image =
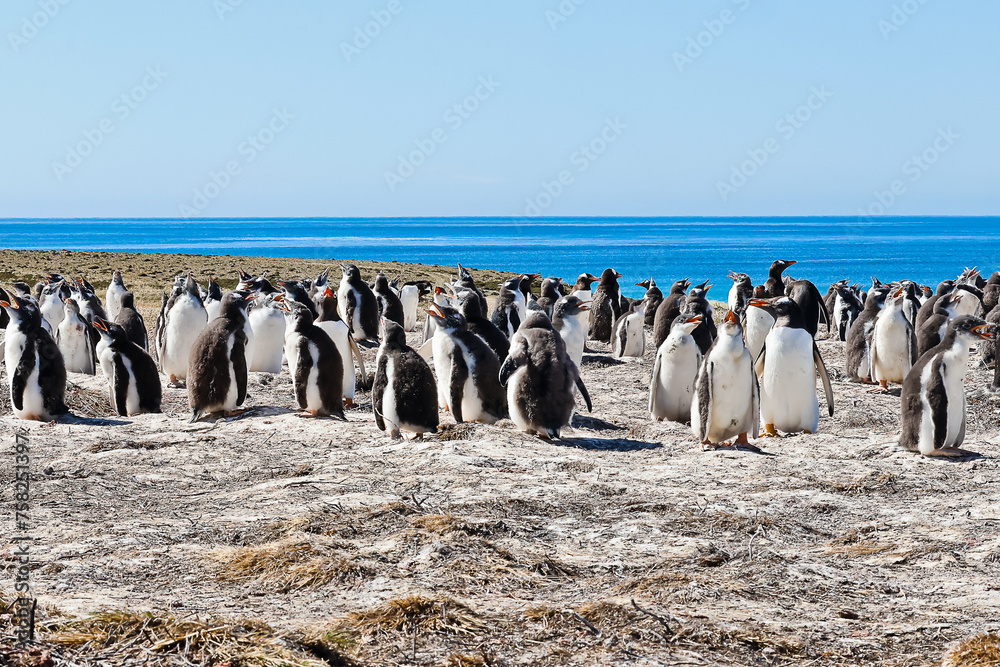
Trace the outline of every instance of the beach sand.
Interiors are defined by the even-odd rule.
[[[595,408],[577,416],[562,441],[548,442],[517,432],[508,419],[492,426],[455,424],[445,412],[439,435],[396,443],[375,428],[369,394],[361,393],[346,423],[297,417],[289,376],[252,373],[245,417],[190,424],[185,390],[165,389],[163,414],[124,419],[110,415],[103,378],[72,375],[69,400],[75,416],[51,425],[16,421],[2,397],[0,435],[11,453],[16,429],[28,429],[31,457],[31,586],[39,601],[35,632],[44,650],[77,664],[148,659],[150,664],[213,664],[512,665],[932,665],[961,641],[1000,630],[1000,404],[986,389],[992,372],[976,366],[968,378],[969,416],[966,446],[985,457],[955,462],[926,459],[894,448],[899,429],[899,395],[874,396],[843,377],[843,343],[826,337],[818,342],[833,381],[837,413],[820,421],[820,434],[757,440],[766,453],[702,451],[686,426],[649,421],[646,406],[653,352],[650,332],[644,359],[611,360],[604,345],[592,343],[581,369]],[[122,268],[151,327],[162,290],[178,270],[232,277],[235,267],[299,277],[336,264],[315,260],[6,251],[0,254],[0,280],[30,279],[47,269],[85,276],[102,289],[114,268]],[[4,545],[0,610],[12,600],[16,545]],[[453,275],[454,268],[391,265],[407,279]],[[13,494],[6,493],[2,512],[13,527]],[[3,457],[3,476],[12,487],[13,455]],[[475,272],[489,288],[505,274]],[[8,615],[0,615],[2,636],[14,634]],[[358,262],[366,279],[376,264]]]

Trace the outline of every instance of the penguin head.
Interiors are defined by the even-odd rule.
[[[519,289],[521,278],[520,276],[513,278],[509,279],[503,283],[502,282],[501,288],[505,288],[511,291],[519,291]]]
[[[689,297],[697,299],[705,299],[707,293],[712,286],[710,285],[708,279],[702,283],[694,286],[693,286],[688,293]]]
[[[184,283],[184,291],[193,296],[200,298],[200,292],[198,284],[194,278],[192,273],[188,273]]]
[[[691,312],[684,312],[675,318],[671,325],[671,333],[676,329],[680,331],[685,335],[689,335],[702,323],[702,315]]]
[[[283,291],[286,298],[293,301],[300,300],[308,298],[306,289],[297,281],[285,281],[279,280],[275,282]]]
[[[429,281],[423,280],[405,283],[408,285],[413,285],[417,287],[419,296],[421,297],[431,293],[433,289],[432,285]]]
[[[26,331],[41,327],[41,314],[34,302],[28,298],[0,290],[0,307],[5,308],[12,322],[17,324],[19,330]]]
[[[256,297],[255,293],[243,290],[235,290],[229,292],[224,295],[220,305],[219,317],[234,319],[246,317],[246,312],[249,302]]]
[[[374,288],[376,292],[381,292],[383,293],[389,291],[389,282],[387,277],[383,272],[379,272],[375,279]]]
[[[124,287],[123,278],[120,270],[114,270],[112,276],[111,283],[115,285]]]
[[[63,300],[63,305],[65,316],[68,317],[79,316],[80,312],[80,308],[78,302],[70,297]]]
[[[552,324],[545,312],[541,310],[530,310],[526,316],[525,320],[520,325],[519,330],[530,329],[539,329],[552,330]]]
[[[27,298],[32,294],[30,286],[26,283],[22,281],[15,281],[10,284],[19,296]]]
[[[99,317],[94,317],[93,327],[98,331],[102,339],[108,341],[111,346],[124,344],[130,340],[124,328],[119,325]]]
[[[471,290],[463,290],[458,295],[458,303],[460,311],[467,321],[476,320],[483,317],[481,304],[477,293]]]
[[[63,276],[57,273],[51,272],[47,272],[43,274],[44,279],[47,284],[51,284],[60,282],[64,281]]]
[[[432,317],[438,326],[445,332],[452,332],[466,329],[467,323],[465,317],[457,310],[449,306],[434,303],[427,310],[428,315]]]
[[[687,290],[690,285],[690,280],[685,278],[675,281],[671,287],[670,294],[681,295],[685,294]]]
[[[789,267],[797,263],[797,260],[776,260],[771,265],[769,273],[776,275],[780,275]]]
[[[739,273],[730,271],[728,277],[737,285],[741,287],[752,287],[752,282],[748,274],[743,273]]]
[[[519,279],[518,289],[526,296],[531,293],[532,287],[535,280],[541,277],[541,273],[536,273],[532,274],[522,274]]]
[[[952,280],[945,280],[938,284],[935,294],[939,296],[952,292],[955,288],[956,283]]]
[[[406,347],[406,337],[403,328],[396,322],[387,318],[381,317],[382,336],[382,346],[386,349],[402,349]]]
[[[306,305],[293,300],[283,299],[279,308],[287,312],[287,319],[290,326],[294,331],[302,331],[309,328],[314,322],[314,317],[312,313]]]
[[[742,340],[743,329],[734,311],[728,310],[721,325],[718,329],[719,336],[725,335]]]
[[[654,284],[651,278],[639,282],[634,285],[648,290],[651,286],[655,286],[655,282]]]
[[[554,306],[553,311],[553,319],[560,318],[572,317],[589,310],[589,306],[574,295],[570,295],[559,299]]]
[[[786,326],[790,324],[796,324],[801,325],[803,318],[801,309],[795,301],[788,297],[784,296],[768,299],[752,299],[748,305],[763,309],[775,318],[776,324],[780,324]]]
[[[327,285],[328,283],[329,272],[329,268],[325,268],[322,272],[318,274],[313,284],[319,289]]]
[[[971,315],[961,315],[951,320],[949,324],[949,329],[953,329],[957,336],[969,340],[985,339],[986,340],[996,340],[999,327],[995,324],[989,323],[982,319]]]
[[[600,280],[600,285],[605,286],[609,286],[613,284],[617,284],[617,279],[622,277],[622,275],[612,268],[607,268],[602,272]]]
[[[758,299],[766,299],[766,289],[764,285],[756,285],[753,289],[753,298]]]
[[[318,305],[322,321],[340,321],[340,316],[338,310],[338,299],[336,293],[327,285],[321,291]]]
[[[345,264],[340,264],[340,266],[344,280],[345,279],[352,284],[360,283],[362,279],[360,271],[355,265],[351,264],[343,265]]]

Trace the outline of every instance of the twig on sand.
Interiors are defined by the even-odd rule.
[[[674,634],[673,631],[667,621],[662,617],[648,610],[641,608],[635,601],[633,597],[631,601],[634,608],[641,613],[655,620],[662,625],[668,634]]]
[[[592,631],[597,638],[602,637],[602,632],[595,626],[580,614],[572,609],[565,609],[561,612],[564,614],[568,614],[574,617],[585,625]]]

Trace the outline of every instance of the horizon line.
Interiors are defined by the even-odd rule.
[[[99,216],[77,217],[0,217],[0,222],[37,221],[86,221],[131,222],[139,221],[166,222],[256,221],[333,221],[356,220],[468,220],[473,219],[488,220],[547,221],[582,220],[669,220],[706,221],[747,220],[842,220],[855,219],[859,222],[925,219],[1000,219],[1000,214],[977,214],[973,215],[947,214],[883,215],[879,216],[841,215],[743,215],[721,216],[647,216],[637,215],[619,216],[611,215],[589,216],[540,216],[536,217],[475,215],[463,216],[250,216],[185,218],[181,217],[105,217]]]

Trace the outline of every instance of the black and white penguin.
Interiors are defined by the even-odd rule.
[[[432,292],[434,288],[429,281],[423,280],[404,283],[399,289],[399,297],[403,310],[403,323],[404,331],[408,332],[416,330],[418,319],[418,308],[420,298]]]
[[[878,317],[881,311],[886,291],[873,289],[868,295],[864,308],[849,330],[847,336],[845,350],[845,372],[849,379],[854,381],[868,384],[874,382],[871,378],[871,348],[873,331]]]
[[[645,334],[644,330],[645,314],[647,306],[645,299],[637,304],[632,304],[616,321],[613,326],[612,345],[613,356],[617,358],[628,357],[642,357],[645,352]]]
[[[834,284],[835,290],[835,297],[832,309],[834,324],[837,329],[839,340],[845,341],[852,326],[864,309],[864,305],[861,301],[855,289],[844,283]]]
[[[580,376],[579,369],[569,357],[560,334],[553,329],[551,321],[542,313],[532,313],[511,339],[511,352],[500,369],[500,383],[507,387],[507,399],[511,420],[524,432],[544,438],[559,438],[562,429],[570,423],[575,407],[575,390],[579,390],[590,412],[592,408],[590,396]]]
[[[734,311],[728,310],[715,341],[702,361],[695,384],[691,410],[692,431],[705,449],[713,449],[730,438],[736,438],[731,447],[755,449],[748,441],[748,433],[756,439],[759,434],[759,389],[754,367],[754,361],[744,343],[742,328]]]
[[[344,373],[342,386],[344,403],[346,408],[353,408],[356,389],[358,384],[357,380],[360,374],[362,387],[367,386],[367,374],[364,361],[356,342],[350,333],[349,327],[340,317],[336,293],[327,285],[319,302],[320,316],[316,322],[317,326],[324,330],[335,344],[341,357]],[[357,371],[353,361],[357,361]]]
[[[459,271],[459,276],[453,287],[456,294],[461,291],[466,290],[470,290],[476,294],[480,302],[480,309],[482,313],[488,313],[488,302],[483,292],[477,285],[471,273],[459,263],[457,267]]]
[[[714,310],[707,298],[707,292],[712,286],[706,281],[701,284],[692,287],[684,301],[681,313],[686,314],[699,314],[702,319],[701,324],[693,331],[692,335],[703,355],[708,351],[715,339],[717,331],[714,319]]]
[[[155,363],[146,351],[132,342],[123,326],[96,317],[94,326],[100,333],[102,341],[100,355],[101,366],[109,387],[110,404],[118,416],[133,416],[139,414],[161,412],[162,389],[158,372]]]
[[[330,336],[322,329],[315,325],[312,313],[303,303],[289,300],[285,302],[289,315],[288,329],[286,333],[285,344],[296,400],[299,406],[304,412],[303,416],[324,417],[332,416],[345,420],[343,396],[344,361]]]
[[[567,353],[578,369],[582,367],[582,358],[588,336],[589,320],[589,304],[583,302],[572,294],[558,300],[553,309],[552,325],[554,329],[558,331],[564,342]]]
[[[249,371],[276,374],[281,372],[286,332],[286,318],[280,305],[286,298],[286,293],[259,294],[253,302],[253,307],[247,315],[252,334],[248,339],[245,352]]]
[[[935,300],[933,314],[925,320],[916,333],[917,350],[918,356],[923,354],[940,343],[947,330],[948,325],[951,320],[959,315],[958,306],[964,296],[962,291],[956,290]]]
[[[597,288],[593,290],[592,300],[590,306],[590,338],[607,343],[611,341],[614,323],[621,315],[620,287],[617,280],[622,276],[611,267],[603,271]]]
[[[540,273],[522,274],[520,277],[517,290],[520,292],[520,296],[516,298],[515,302],[517,306],[520,320],[522,323],[527,315],[527,307],[530,300],[534,299],[533,290],[534,281],[541,277]]]
[[[308,309],[315,319],[318,315],[318,309],[315,301],[309,295],[308,291],[303,284],[297,281],[287,281],[279,280],[275,282],[283,292],[285,301],[291,302],[293,301],[301,304]],[[262,294],[258,296],[257,301],[262,301],[266,295]]]
[[[107,314],[111,321],[115,321],[121,306],[121,300],[124,294],[128,291],[124,283],[122,273],[118,270],[113,271],[111,280],[106,291],[105,306]]]
[[[667,420],[686,424],[690,423],[692,399],[702,356],[699,348],[691,334],[701,323],[701,316],[683,314],[676,317],[667,337],[657,350],[651,379],[648,405],[651,418],[657,421]]]
[[[903,384],[901,396],[902,428],[899,446],[926,456],[964,456],[974,454],[958,447],[964,442],[966,427],[966,402],[964,381],[967,370],[970,345],[981,340],[996,339],[998,327],[973,316],[961,315],[951,321],[941,342],[923,355],[910,370]]]
[[[91,324],[81,315],[78,303],[72,299],[66,299],[64,303],[64,315],[56,332],[56,340],[63,357],[66,369],[70,372],[92,375],[96,374],[96,356]]]
[[[755,361],[763,348],[767,336],[774,323],[774,316],[767,310],[750,305],[754,299],[765,299],[765,290],[763,285],[756,285],[754,289],[754,295],[744,312],[741,324],[743,326],[746,345]]]
[[[785,283],[782,273],[789,267],[797,263],[795,260],[777,260],[771,264],[769,271],[769,276],[764,285],[765,294],[768,299],[785,295]]]
[[[174,281],[169,291],[161,291],[161,304],[154,325],[154,338],[151,350],[162,369],[162,360],[160,357],[163,340],[165,335],[166,307],[171,297],[179,295],[184,288],[185,280],[185,275],[179,275],[174,277]]]
[[[690,280],[683,279],[674,282],[665,298],[656,311],[654,319],[654,345],[658,349],[667,337],[676,319],[680,314],[686,295],[687,290],[690,286]]]
[[[466,320],[470,331],[484,340],[497,356],[501,364],[507,357],[510,346],[510,342],[505,334],[496,327],[490,320],[485,318],[480,308],[480,302],[475,293],[471,291],[465,291],[458,299],[459,310]]]
[[[571,289],[569,295],[577,297],[581,303],[589,303],[592,299],[592,284],[599,281],[599,278],[589,273],[584,273],[579,275],[577,281]]]
[[[898,284],[902,291],[903,301],[902,308],[904,315],[915,331],[916,329],[916,316],[922,304],[920,302],[916,294],[918,286],[915,282],[908,280],[903,280]]]
[[[118,312],[114,319],[114,323],[122,327],[131,342],[144,350],[148,350],[148,335],[143,318],[136,308],[134,301],[134,293],[127,290],[118,297]]]
[[[510,339],[520,326],[521,320],[516,304],[516,296],[521,292],[508,288],[506,284],[500,286],[499,292],[491,318],[491,322]]]
[[[202,298],[208,317],[209,322],[218,317],[223,295],[223,291],[217,282],[215,281],[213,276],[209,276],[208,285]]]
[[[314,302],[318,309],[320,300],[322,298],[329,283],[329,268],[326,268],[319,273],[315,279],[311,281],[308,290],[308,295]]]
[[[934,308],[938,299],[954,291],[956,285],[955,281],[949,280],[945,280],[938,284],[934,294],[922,304],[916,319],[915,327],[918,331],[923,324],[934,312]]]
[[[42,325],[42,317],[35,302],[0,290],[0,305],[9,314],[9,322],[5,331],[4,357],[13,412],[16,417],[23,420],[50,421],[55,416],[67,413],[68,409],[64,403],[67,373],[63,357],[55,340]]]
[[[89,322],[93,321],[95,317],[100,317],[103,319],[109,319],[99,299],[96,295],[91,284],[81,277],[74,284],[70,284],[71,298],[77,301],[81,315]],[[92,335],[95,341],[99,339],[99,335],[94,331]]]
[[[404,430],[415,434],[418,439],[425,433],[436,433],[439,422],[437,391],[434,376],[427,362],[414,350],[407,345],[403,327],[391,320],[383,319],[383,335],[376,359],[376,367],[372,391],[373,410],[376,424],[381,431],[388,431],[393,440],[401,438]]]
[[[43,283],[38,298],[38,306],[43,319],[43,323],[52,335],[56,334],[65,312],[64,301],[72,296],[71,289],[64,279],[53,282]]]
[[[376,277],[374,285],[374,292],[378,305],[378,309],[379,317],[388,319],[402,326],[404,323],[404,313],[402,304],[399,298],[390,288],[388,278],[384,273],[380,272]]]
[[[834,409],[832,387],[823,361],[814,339],[805,327],[804,316],[797,303],[786,296],[769,300],[752,300],[750,305],[767,310],[775,318],[775,322],[767,336],[764,347],[755,363],[755,371],[758,375],[760,384],[760,410],[766,438],[778,436],[777,431],[814,433],[818,430],[819,407],[816,389],[816,376],[818,372],[824,386],[829,413],[832,418]]]
[[[646,289],[643,299],[645,303],[644,316],[644,325],[651,328],[654,326],[656,311],[664,298],[662,292],[656,284],[652,277],[648,279],[635,284]]]
[[[537,300],[537,305],[545,314],[550,320],[552,316],[552,310],[556,301],[562,297],[562,279],[557,277],[548,277],[543,280],[541,285],[540,294]]]
[[[728,296],[728,302],[729,310],[734,312],[738,321],[742,318],[748,303],[753,296],[754,286],[748,274],[729,271],[728,277],[733,281],[733,285],[730,290]]]
[[[982,312],[982,301],[983,291],[973,284],[960,283],[955,286],[955,291],[963,293],[963,298],[958,305],[958,315],[965,314],[979,316]]]
[[[820,292],[812,282],[804,279],[791,281],[785,286],[786,295],[798,304],[803,314],[806,330],[815,338],[821,323],[826,325],[826,330],[829,334],[832,319]]]
[[[375,296],[370,287],[362,280],[360,272],[355,265],[344,265],[340,265],[343,274],[338,293],[338,302],[341,318],[348,324],[355,340],[361,341],[378,338],[378,304]]]
[[[470,421],[491,424],[507,415],[506,395],[499,381],[500,364],[496,355],[483,340],[468,330],[465,318],[456,309],[434,304],[426,312],[437,322],[433,339],[433,357],[437,380],[438,404],[451,412],[457,422]]]
[[[875,322],[870,347],[871,378],[880,385],[871,392],[888,393],[888,382],[901,384],[912,366],[917,361],[917,350],[916,335],[910,322],[905,316],[906,295],[901,287],[887,299]]]
[[[255,278],[242,270],[237,269],[239,279],[234,291],[249,291],[264,295],[282,291],[274,286],[267,279],[267,271]]]
[[[237,409],[244,403],[247,394],[248,370],[245,352],[247,320],[246,309],[248,302],[254,298],[254,294],[246,291],[232,291],[223,297],[218,317],[201,330],[191,347],[186,375],[189,404],[192,409],[192,423],[207,415],[222,412],[227,417],[242,412]],[[200,298],[195,290],[199,305]]]
[[[169,378],[169,386],[182,386],[187,379],[193,346],[208,324],[208,315],[201,299],[197,284],[190,272],[183,280],[179,289],[175,287],[162,309],[162,327],[158,341],[158,354],[161,372]]]

